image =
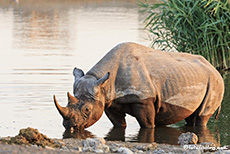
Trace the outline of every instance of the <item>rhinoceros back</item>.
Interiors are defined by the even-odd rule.
[[[188,110],[193,111],[198,108],[200,104],[207,94],[207,90],[215,91],[211,99],[216,99],[216,97],[222,100],[223,92],[223,81],[219,73],[202,57],[185,53],[165,52],[156,50],[133,43],[123,43],[114,48],[99,61],[88,73],[93,74],[101,78],[105,73],[110,72],[110,78],[105,88],[107,92],[107,101],[109,101],[129,95],[136,95],[140,100],[157,97],[158,101],[170,104],[184,108]],[[216,86],[220,86],[218,90],[215,90]],[[216,105],[217,107],[219,104],[219,100]]]

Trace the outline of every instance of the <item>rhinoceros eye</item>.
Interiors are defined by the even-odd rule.
[[[88,107],[87,105],[83,107],[83,111],[85,114],[89,114],[90,112],[90,110],[89,105]]]
[[[89,112],[89,108],[87,106],[85,109],[85,112]]]
[[[86,105],[81,109],[81,113],[83,117],[83,118],[87,118],[89,115],[91,111],[89,106],[87,105]]]

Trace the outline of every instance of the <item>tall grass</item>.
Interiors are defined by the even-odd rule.
[[[154,35],[153,38],[152,46],[156,46],[162,50],[168,50],[175,49],[180,52],[185,52],[202,55],[209,61],[217,68],[221,69],[225,69],[230,68],[230,5],[228,0],[165,0],[161,0],[161,3],[154,4],[150,4],[146,1],[145,3],[141,2],[139,4],[143,12],[147,12],[149,14],[145,20],[146,26],[145,28],[151,32]]]

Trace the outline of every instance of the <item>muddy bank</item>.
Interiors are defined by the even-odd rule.
[[[140,143],[122,142],[110,141],[106,142],[103,146],[99,145],[97,150],[94,150],[93,147],[89,148],[88,149],[84,147],[84,142],[87,140],[77,139],[54,139],[55,142],[62,145],[60,148],[55,148],[47,146],[43,147],[35,145],[18,145],[14,144],[0,143],[0,153],[13,153],[17,154],[21,153],[28,154],[34,153],[35,154],[60,154],[81,153],[118,153],[133,154],[131,153],[140,154],[144,153],[149,154],[156,153],[160,154],[171,153],[169,154],[177,153],[190,154],[188,153],[198,154],[205,153],[220,154],[224,153],[229,154],[230,152],[229,150],[206,151],[202,149],[186,149],[182,147],[178,146],[174,146],[165,144],[155,144],[157,143],[150,144]]]
[[[73,139],[51,139],[44,135],[38,132],[38,130],[31,128],[21,129],[18,135],[14,137],[8,137],[0,138],[0,153],[23,153],[27,154],[32,153],[45,153],[49,154],[67,153],[65,154],[74,153],[109,153],[140,154],[144,153],[148,154],[155,153],[163,153],[161,154],[170,153],[184,153],[182,154],[191,153],[214,153],[212,154],[230,153],[229,146],[220,147],[216,147],[213,143],[206,143],[196,144],[196,138],[195,134],[188,133],[181,135],[179,142],[184,143],[179,146],[165,144],[149,143],[119,142],[121,141],[106,141],[102,138]]]

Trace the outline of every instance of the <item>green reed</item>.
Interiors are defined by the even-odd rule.
[[[202,55],[209,61],[217,68],[221,69],[225,69],[230,68],[230,5],[228,0],[161,0],[161,2],[156,4],[151,4],[146,1],[145,3],[141,2],[139,4],[142,12],[147,12],[148,16],[145,20],[146,26],[145,28],[153,34],[153,39],[152,46],[156,46],[162,50],[169,50],[175,49],[180,52],[185,52]]]

